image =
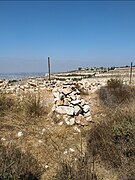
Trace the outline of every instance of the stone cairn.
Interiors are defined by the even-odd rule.
[[[64,82],[63,87],[55,87],[52,92],[53,92],[54,100],[54,105],[52,109],[52,111],[57,113],[63,115],[63,118],[66,124],[69,125],[79,124],[82,125],[88,125],[88,122],[92,121],[90,109],[90,107],[87,102],[83,99],[82,99],[80,95],[80,91],[75,87],[75,85],[69,83],[65,83]]]

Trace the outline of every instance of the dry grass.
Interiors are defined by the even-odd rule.
[[[111,85],[109,80],[108,87],[103,87],[104,89],[104,95],[105,99],[101,99],[103,98],[103,94],[99,94],[99,98],[105,103],[101,103],[101,106],[103,106],[103,112],[105,116],[101,116],[101,121],[97,124],[88,132],[87,137],[87,143],[88,151],[91,155],[93,154],[98,163],[103,164],[103,165],[107,170],[112,169],[118,173],[117,179],[119,179],[124,180],[122,179],[128,180],[135,179],[135,175],[134,171],[135,167],[135,115],[135,104],[134,102],[135,98],[133,92],[133,88],[131,87],[127,87],[126,85],[126,90],[124,86],[119,81],[115,83],[115,82],[111,80]],[[117,94],[117,101],[113,101],[113,96],[106,94],[109,90],[109,93],[114,93],[115,89],[115,84],[118,89],[119,93]],[[114,102],[113,103],[107,102],[105,102],[109,99]],[[120,99],[123,98],[125,94],[123,94],[126,91],[126,97],[125,99]],[[112,87],[114,90],[113,92]],[[105,106],[108,105],[109,103],[109,106]],[[119,94],[121,92],[122,94]],[[113,83],[113,87],[112,86]]]
[[[63,180],[67,179],[72,180],[97,180],[97,176],[96,176],[95,172],[92,171],[92,168],[91,157],[89,157],[86,153],[84,156],[80,156],[77,160],[72,160],[72,162],[70,162],[64,161],[60,163],[59,168],[55,177],[56,180]]]
[[[114,107],[120,104],[127,102],[131,100],[135,97],[135,88],[125,84],[122,83],[124,82],[118,79],[111,79],[107,81],[107,85],[105,87],[101,87],[98,93],[99,95],[100,100],[106,105],[112,107]]]
[[[28,93],[25,95],[24,102],[23,106],[25,111],[26,116],[31,117],[38,117],[43,116],[46,112],[47,114],[47,110],[45,109],[45,105],[43,105],[42,101],[41,103],[41,98],[39,93],[37,94],[32,93]]]
[[[100,180],[102,179],[113,180],[111,174],[107,175],[105,173],[112,171],[118,172],[118,176],[114,179],[128,180],[134,179],[135,157],[135,105],[134,101],[123,101],[123,103],[119,103],[109,104],[109,106],[105,103],[98,104],[98,108],[96,107],[96,113],[92,110],[93,119],[96,123],[86,127],[81,127],[77,126],[82,132],[75,131],[75,126],[60,125],[59,122],[63,122],[63,118],[54,113],[50,113],[51,109],[51,103],[47,104],[48,102],[52,102],[52,97],[51,92],[41,92],[43,93],[31,94],[23,94],[21,99],[14,98],[13,104],[8,108],[2,109],[0,117],[0,131],[1,147],[0,151],[1,155],[1,163],[0,161],[1,169],[0,174],[2,180],[12,176],[15,180],[20,178],[25,179],[58,180],[68,179],[73,180],[92,180],[96,179]],[[93,106],[97,105],[97,97],[94,101]],[[103,172],[99,172],[99,169],[105,171],[104,176],[101,176]],[[98,113],[100,119],[97,122],[96,115]],[[100,108],[104,116],[100,116]],[[18,134],[19,132],[23,133],[19,138]],[[8,168],[7,175],[4,167]],[[10,95],[6,96],[6,98],[11,98]],[[25,161],[27,169],[24,167]],[[106,91],[110,90],[110,86]],[[101,164],[103,168],[100,168]],[[87,139],[86,136],[86,131],[87,133]]]
[[[4,180],[11,179],[11,180],[13,179],[18,180],[16,179],[25,180],[36,180],[40,179],[42,172],[42,167],[39,166],[37,160],[33,158],[31,154],[21,152],[21,150],[16,148],[16,147],[11,144],[9,144],[6,146],[0,145],[0,179]]]
[[[0,93],[0,116],[4,115],[6,112],[6,111],[10,111],[11,110],[12,112],[14,105],[15,107],[15,102],[14,98],[10,95],[10,96],[5,93],[1,92]]]
[[[0,116],[0,137],[2,145],[0,151],[3,164],[9,158],[11,163],[13,161],[16,163],[10,166],[12,171],[8,172],[7,177],[8,179],[14,169],[16,176],[15,174],[14,180],[18,179],[17,176],[20,177],[22,173],[26,175],[26,180],[32,173],[35,178],[45,180],[53,180],[55,176],[59,166],[62,161],[66,161],[70,162],[74,158],[78,158],[84,152],[86,148],[85,133],[85,128],[82,129],[83,133],[81,134],[74,129],[74,127],[69,127],[64,124],[60,126],[58,123],[63,121],[62,117],[58,118],[56,114],[50,114],[50,105],[45,104],[45,101],[49,102],[52,101],[51,93],[40,93],[40,102],[36,93],[36,99],[34,94],[30,95],[25,94],[19,99],[14,97],[15,103],[13,106],[14,110],[6,109],[4,116]],[[33,160],[35,162],[35,166],[37,166],[37,171],[35,169],[35,173],[41,168],[41,172],[40,176],[34,174],[31,169],[30,172],[26,172],[25,169],[19,169],[19,167],[24,165],[25,160],[27,166],[31,165],[33,169],[35,168],[32,164]],[[19,151],[23,159],[19,157],[20,161],[17,159]],[[39,106],[43,108],[43,113],[39,114],[40,110]],[[21,136],[18,136],[18,132],[22,134]],[[69,149],[71,148],[75,151],[73,152]],[[8,154],[6,155],[4,154],[4,150]],[[31,160],[27,159],[27,154]],[[25,112],[28,107],[28,113]],[[10,155],[11,154],[13,155],[13,160]],[[12,147],[8,146],[13,143]],[[38,100],[37,104],[36,104],[35,100]],[[1,176],[5,176],[3,173]],[[29,106],[24,106],[27,104]],[[35,108],[30,108],[34,106]],[[38,114],[33,114],[36,112]],[[34,102],[33,99],[33,95],[34,97]],[[3,170],[3,166],[1,169]],[[45,167],[50,166],[47,168]],[[9,151],[6,150],[9,149]],[[8,152],[11,151],[11,153]]]

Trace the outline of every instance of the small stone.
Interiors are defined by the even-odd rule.
[[[72,152],[74,152],[76,151],[72,148],[70,148],[68,149]]]
[[[22,132],[18,132],[17,136],[19,137],[23,136],[23,133]]]
[[[38,140],[39,143],[43,143],[42,140]]]
[[[56,105],[57,101],[59,101],[59,98],[54,98],[54,102]]]
[[[2,142],[3,141],[7,140],[5,138],[1,138]]]
[[[68,153],[66,149],[63,154],[67,154]]]
[[[63,121],[62,121],[57,124],[61,126],[62,124],[63,126]]]
[[[91,114],[89,110],[87,113],[84,113],[84,117],[86,118],[91,116]]]
[[[64,96],[65,98],[64,94],[60,93],[59,96],[60,100],[64,100]]]
[[[71,125],[70,126],[75,124],[75,118],[71,118],[70,120],[70,118],[66,118],[65,121],[67,125]]]
[[[54,104],[52,108],[52,112],[54,112],[56,109],[56,105]]]
[[[86,104],[84,99],[81,99],[81,106],[84,106]]]
[[[59,92],[53,92],[54,97],[58,99],[59,99]]]
[[[74,107],[74,113],[75,115],[79,115],[82,111],[82,109],[77,105],[75,106]]]
[[[55,92],[58,93],[58,88],[56,87],[54,87],[52,91],[54,95]]]
[[[69,99],[67,98],[65,98],[64,101],[64,105],[66,106],[70,105]]]
[[[86,121],[91,122],[92,122],[92,117],[90,116],[86,118]]]
[[[61,119],[61,115],[59,113],[58,115],[57,113],[56,118],[60,120]]]
[[[79,123],[83,126],[88,126],[88,120],[87,122],[85,118],[82,118],[81,122]]]
[[[75,100],[70,102],[72,103],[70,104],[76,105],[81,103],[81,100]]]
[[[50,167],[47,165],[45,165],[45,168],[48,169]]]
[[[90,106],[88,105],[84,105],[83,107],[83,111],[86,113],[90,110]]]
[[[76,99],[79,100],[81,100],[81,96],[79,95],[77,95]]]
[[[25,90],[26,89],[29,89],[30,87],[30,86],[26,84],[27,85],[24,85]]]
[[[77,88],[76,90],[76,93],[79,94],[80,94],[80,92]]]
[[[28,84],[34,87],[37,87],[36,83],[32,82],[28,82]]]
[[[75,131],[80,132],[82,131],[77,127],[75,125],[74,129]]]
[[[41,134],[43,135],[45,131],[45,128],[43,128]]]
[[[71,89],[67,88],[66,89],[62,89],[62,93],[65,95],[69,95],[72,91]]]
[[[70,97],[72,100],[76,100],[76,92],[74,90],[70,95]]]
[[[24,87],[24,86],[21,85],[20,88],[22,90],[26,89]]]
[[[80,124],[82,119],[83,117],[84,119],[83,115],[79,114],[80,115],[76,116],[75,121],[77,124]]]
[[[64,104],[64,100],[59,100],[55,103],[59,106],[65,105]]]

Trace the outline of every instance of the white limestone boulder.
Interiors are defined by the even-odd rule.
[[[62,114],[73,115],[74,113],[74,108],[73,107],[65,106],[58,106],[55,110],[56,112]]]

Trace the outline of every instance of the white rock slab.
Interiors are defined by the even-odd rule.
[[[62,114],[73,115],[74,113],[74,108],[73,107],[65,106],[58,106],[55,110],[56,112]]]
[[[76,105],[81,103],[81,100],[75,100],[71,101],[71,104]]]

